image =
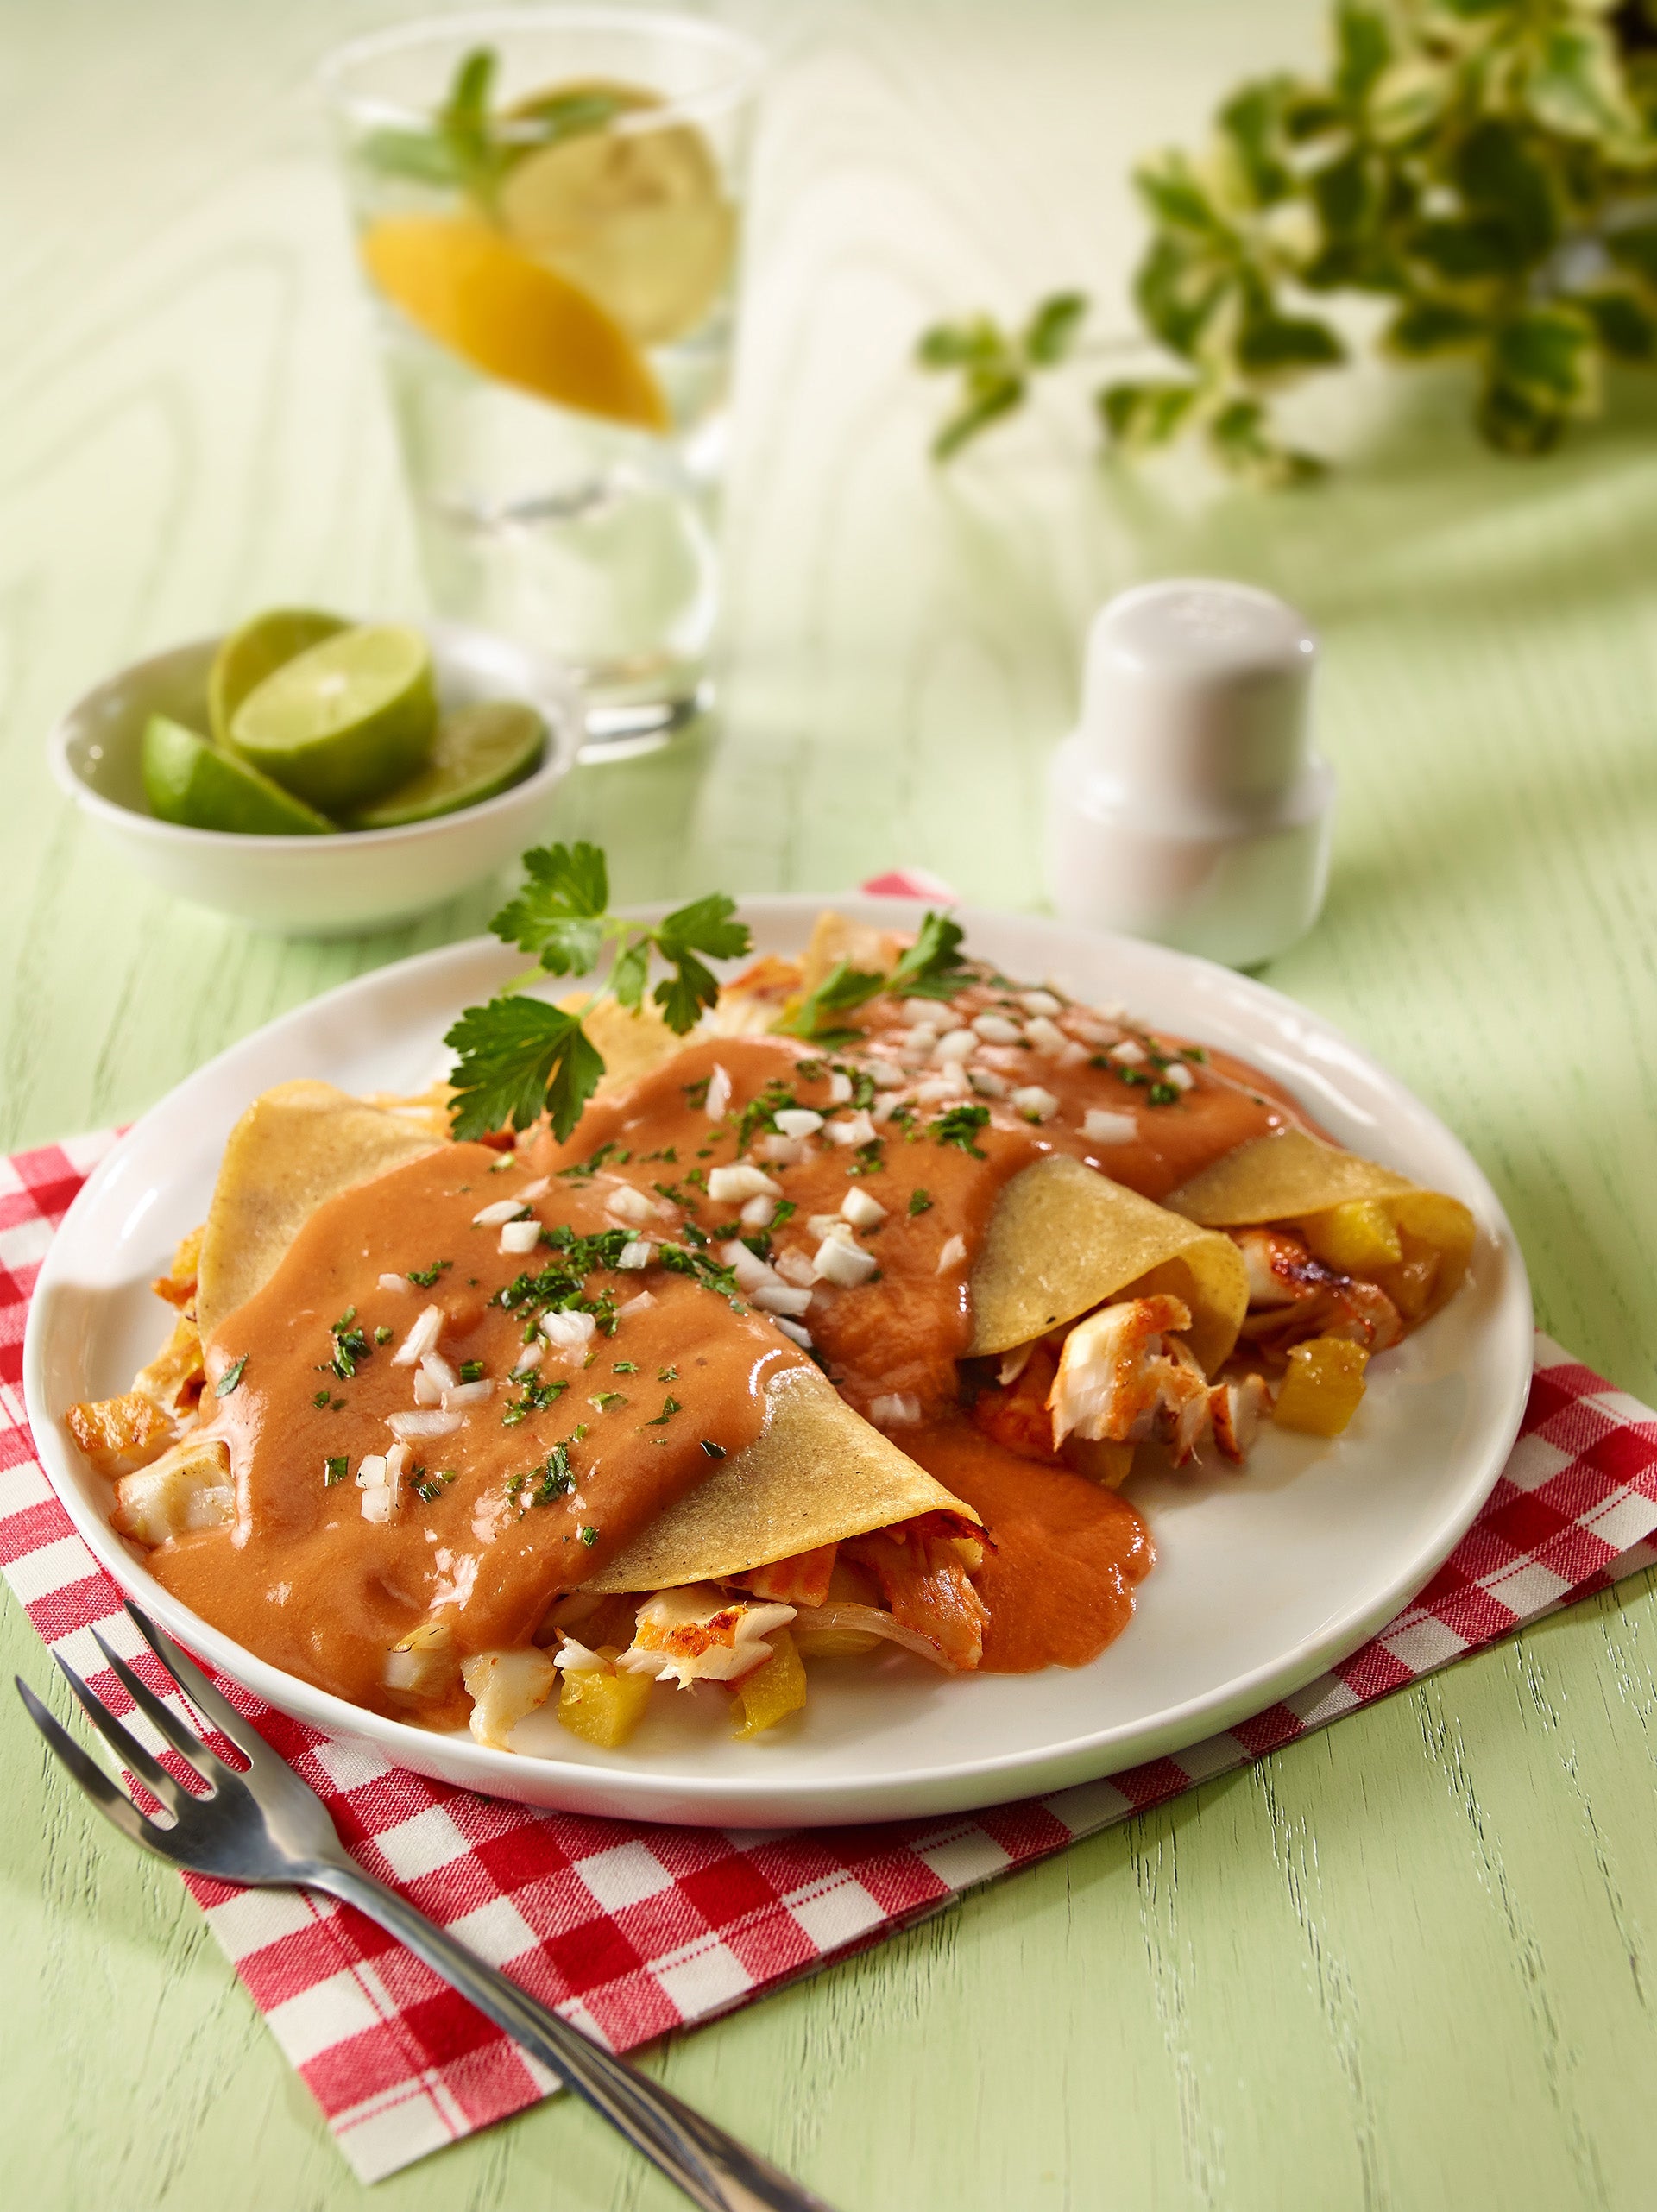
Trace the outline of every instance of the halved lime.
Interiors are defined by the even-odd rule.
[[[274,608],[252,618],[221,640],[210,672],[208,691],[209,722],[212,737],[220,747],[229,743],[231,720],[241,703],[268,676],[304,651],[348,627],[343,619],[322,611],[306,608]]]
[[[324,810],[337,813],[372,802],[414,773],[430,752],[438,715],[431,658],[425,639],[411,627],[387,625],[350,628],[299,653],[268,677],[243,700],[232,719],[230,742],[236,753],[287,789]]]
[[[415,775],[374,804],[346,816],[344,826],[354,830],[403,826],[464,808],[495,796],[526,778],[540,763],[547,734],[541,716],[527,705],[514,702],[486,702],[462,707],[441,716],[428,761]]]
[[[197,829],[258,835],[311,835],[332,833],[336,825],[259,772],[174,721],[159,715],[151,716],[143,734],[141,757],[143,785],[152,812],[164,821]]]

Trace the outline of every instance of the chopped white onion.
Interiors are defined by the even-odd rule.
[[[966,1028],[957,1028],[939,1037],[934,1050],[934,1060],[943,1065],[963,1062],[970,1056],[979,1042],[973,1030]]]
[[[1031,1015],[1050,1017],[1055,1016],[1062,1010],[1062,1001],[1054,994],[1045,990],[1035,989],[1018,993],[1022,1005]]]
[[[782,1186],[758,1168],[746,1163],[715,1168],[709,1174],[707,1188],[709,1199],[715,1203],[745,1201],[757,1196],[782,1197]]]
[[[829,1075],[829,1105],[839,1106],[849,1103],[853,1096],[853,1087],[850,1078],[841,1070],[832,1070]]]
[[[1089,1141],[1106,1144],[1125,1144],[1135,1141],[1139,1134],[1137,1123],[1133,1114],[1102,1109],[1093,1108],[1087,1111],[1083,1124],[1083,1134]]]
[[[922,1418],[922,1406],[918,1396],[904,1393],[892,1393],[878,1396],[870,1402],[869,1418],[875,1427],[884,1429],[897,1426],[917,1425]]]
[[[749,1199],[740,1207],[739,1217],[744,1226],[760,1231],[769,1226],[775,1215],[778,1200],[762,1193]]]
[[[615,1308],[619,1319],[641,1313],[653,1307],[657,1302],[653,1295],[646,1289]]]
[[[397,1412],[388,1416],[387,1424],[400,1440],[433,1438],[453,1434],[463,1425],[463,1415],[444,1410]]]
[[[425,1354],[416,1378],[417,1383],[422,1374],[435,1382],[440,1389],[454,1388],[459,1381],[458,1374],[450,1362],[439,1352],[433,1351]]]
[[[850,1237],[852,1232],[845,1217],[839,1213],[815,1213],[807,1218],[806,1226],[810,1233],[818,1238],[836,1235]]]
[[[1189,1067],[1181,1062],[1173,1062],[1162,1072],[1164,1080],[1181,1091],[1189,1091],[1194,1086],[1195,1079]]]
[[[1146,1057],[1145,1050],[1134,1040],[1130,1037],[1112,1047],[1108,1056],[1118,1062],[1126,1065],[1136,1065],[1143,1063]]]
[[[778,1111],[775,1116],[778,1130],[787,1138],[802,1138],[812,1135],[822,1127],[824,1117],[815,1110],[805,1108],[785,1108]]]
[[[923,1105],[940,1104],[961,1098],[965,1087],[960,1079],[936,1075],[917,1085],[914,1093],[917,1102]]]
[[[1085,1064],[1090,1057],[1087,1049],[1074,1039],[1068,1039],[1056,1060],[1056,1067],[1062,1071],[1068,1071]]]
[[[778,1279],[774,1269],[739,1240],[732,1240],[720,1248],[720,1257],[723,1264],[734,1270],[739,1287],[746,1293],[753,1292],[764,1284],[773,1283]]]
[[[391,1519],[394,1503],[391,1491],[383,1486],[364,1490],[361,1501],[362,1517],[373,1523],[384,1525]]]
[[[490,1378],[481,1378],[456,1385],[444,1391],[442,1402],[445,1410],[462,1408],[487,1402],[493,1393],[494,1383]]]
[[[876,1099],[870,1111],[873,1121],[877,1125],[883,1125],[888,1122],[904,1101],[904,1093],[899,1091],[884,1093]]]
[[[473,1226],[495,1226],[510,1222],[523,1211],[524,1201],[521,1197],[512,1197],[492,1202],[481,1209],[472,1217]]]
[[[500,1230],[499,1250],[503,1255],[522,1256],[535,1249],[539,1241],[541,1224],[532,1218],[527,1220],[507,1222]]]
[[[654,1257],[655,1246],[649,1239],[633,1238],[621,1248],[615,1264],[619,1270],[631,1271],[644,1270],[651,1264]]]
[[[866,1190],[855,1185],[848,1189],[841,1202],[840,1213],[857,1229],[867,1229],[885,1219],[888,1210]]]
[[[705,1109],[709,1119],[717,1120],[723,1116],[729,1106],[732,1092],[732,1078],[721,1064],[715,1063],[711,1073],[705,1100]]]
[[[1037,1016],[1029,1022],[1025,1033],[1030,1042],[1044,1056],[1055,1056],[1062,1053],[1071,1041],[1050,1018]]]
[[[438,1344],[445,1315],[440,1307],[432,1304],[422,1309],[401,1345],[391,1358],[393,1365],[414,1367]]]
[[[797,1287],[810,1287],[816,1280],[810,1257],[796,1247],[778,1255],[774,1262],[775,1270],[781,1279]]]
[[[1011,1087],[1006,1079],[989,1069],[974,1066],[968,1070],[968,1080],[973,1090],[980,1095],[995,1098],[1005,1098]]]
[[[432,1406],[442,1404],[444,1385],[425,1364],[416,1371],[413,1381],[413,1396],[416,1406]]]
[[[552,1348],[566,1352],[584,1350],[595,1332],[595,1320],[591,1314],[578,1312],[553,1312],[544,1314],[539,1324],[541,1332]]]
[[[809,1331],[798,1322],[784,1315],[774,1315],[773,1325],[786,1336],[804,1350],[813,1350],[813,1340]]]
[[[519,1194],[520,1203],[527,1204],[544,1196],[550,1188],[551,1177],[542,1176],[524,1186]]]
[[[1045,1122],[1058,1112],[1060,1101],[1054,1093],[1039,1086],[1030,1085],[1016,1089],[1011,1093],[1010,1103],[1021,1116],[1033,1122]]]
[[[877,1257],[841,1236],[826,1237],[819,1246],[813,1260],[815,1275],[841,1288],[856,1288],[877,1270]]]
[[[357,1488],[365,1490],[383,1488],[387,1482],[387,1458],[381,1454],[367,1454],[360,1461],[355,1479]]]
[[[801,1139],[778,1133],[767,1133],[758,1138],[752,1148],[755,1156],[775,1165],[796,1165],[806,1156],[808,1148]]]
[[[865,1144],[872,1141],[877,1133],[867,1111],[860,1111],[852,1115],[838,1118],[828,1124],[824,1133],[835,1143],[847,1148]]]
[[[902,1011],[905,1019],[911,1023],[935,1026],[948,1018],[940,1001],[930,999],[910,997],[903,1001]]]
[[[961,1264],[966,1257],[966,1246],[964,1238],[958,1234],[948,1238],[941,1251],[936,1270],[939,1274],[947,1271]]]
[[[662,1217],[662,1210],[657,1202],[630,1184],[621,1183],[606,1195],[608,1211],[622,1221],[633,1226],[640,1226]]]
[[[1017,1045],[1024,1034],[1020,1025],[999,1013],[986,1011],[977,1016],[973,1021],[971,1026],[980,1037],[989,1043],[1004,1045]]]
[[[378,1288],[382,1290],[405,1295],[410,1294],[413,1287],[403,1275],[383,1271],[378,1277]]]
[[[903,1069],[887,1060],[873,1059],[866,1063],[866,1070],[877,1089],[892,1089],[900,1087],[906,1080]]]
[[[803,1315],[808,1311],[812,1301],[813,1293],[809,1288],[797,1288],[778,1282],[760,1285],[752,1295],[752,1303],[759,1309],[772,1314]]]

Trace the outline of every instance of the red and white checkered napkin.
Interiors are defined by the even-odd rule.
[[[1537,1370],[1521,1440],[1478,1522],[1430,1585],[1377,1639],[1294,1698],[1184,1753],[1044,1799],[941,1821],[792,1835],[695,1831],[541,1812],[476,1796],[398,1769],[283,1717],[233,1687],[230,1693],[327,1801],[343,1836],[362,1862],[532,1991],[620,2050],[707,2018],[924,1915],[961,1892],[1280,1746],[1657,1559],[1657,1417],[1538,1336]],[[190,1885],[285,2051],[305,2077],[358,2175],[372,2180],[545,2095],[550,2078],[409,1954],[354,1912],[289,1892],[243,1892],[193,1878]],[[39,1631],[120,1711],[129,1705],[88,1632],[95,1623],[135,1662],[139,1642],[34,1459],[19,1390],[26,1303],[52,1232],[109,1137],[28,1152],[0,1164],[0,1565]]]

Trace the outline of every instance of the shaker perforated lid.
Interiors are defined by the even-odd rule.
[[[1237,583],[1181,580],[1149,583],[1118,595],[1095,616],[1088,638],[1080,732],[1100,766],[1147,797],[1183,802],[1202,810],[1269,809],[1284,798],[1307,766],[1308,701],[1317,643],[1307,622],[1293,608],[1268,592]]]

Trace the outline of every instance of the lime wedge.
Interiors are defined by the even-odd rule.
[[[539,763],[545,746],[545,727],[539,713],[516,702],[489,702],[464,706],[441,717],[429,759],[423,767],[375,803],[346,816],[344,827],[354,829],[399,827],[450,812],[494,797],[526,778]]]
[[[262,775],[176,722],[158,715],[150,717],[143,734],[141,758],[143,785],[152,812],[164,821],[197,829],[259,835],[310,835],[331,833],[336,825]]]
[[[507,110],[507,120],[532,121],[587,95],[637,119],[633,129],[579,130],[522,154],[512,163],[499,190],[499,217],[518,248],[583,289],[642,347],[663,345],[687,333],[705,318],[726,284],[734,255],[737,223],[713,151],[702,132],[684,123],[652,126],[645,117],[660,99],[650,91],[595,79],[565,84],[532,96]]]
[[[348,627],[343,619],[319,610],[303,608],[274,608],[250,619],[221,641],[210,671],[208,692],[209,724],[214,742],[221,746],[229,745],[230,724],[239,705],[268,675],[304,651]]]
[[[296,655],[264,679],[242,703],[232,719],[230,743],[238,754],[289,791],[324,810],[338,812],[371,802],[415,772],[430,752],[437,715],[431,657],[424,639],[412,628],[388,625],[350,628]]]

